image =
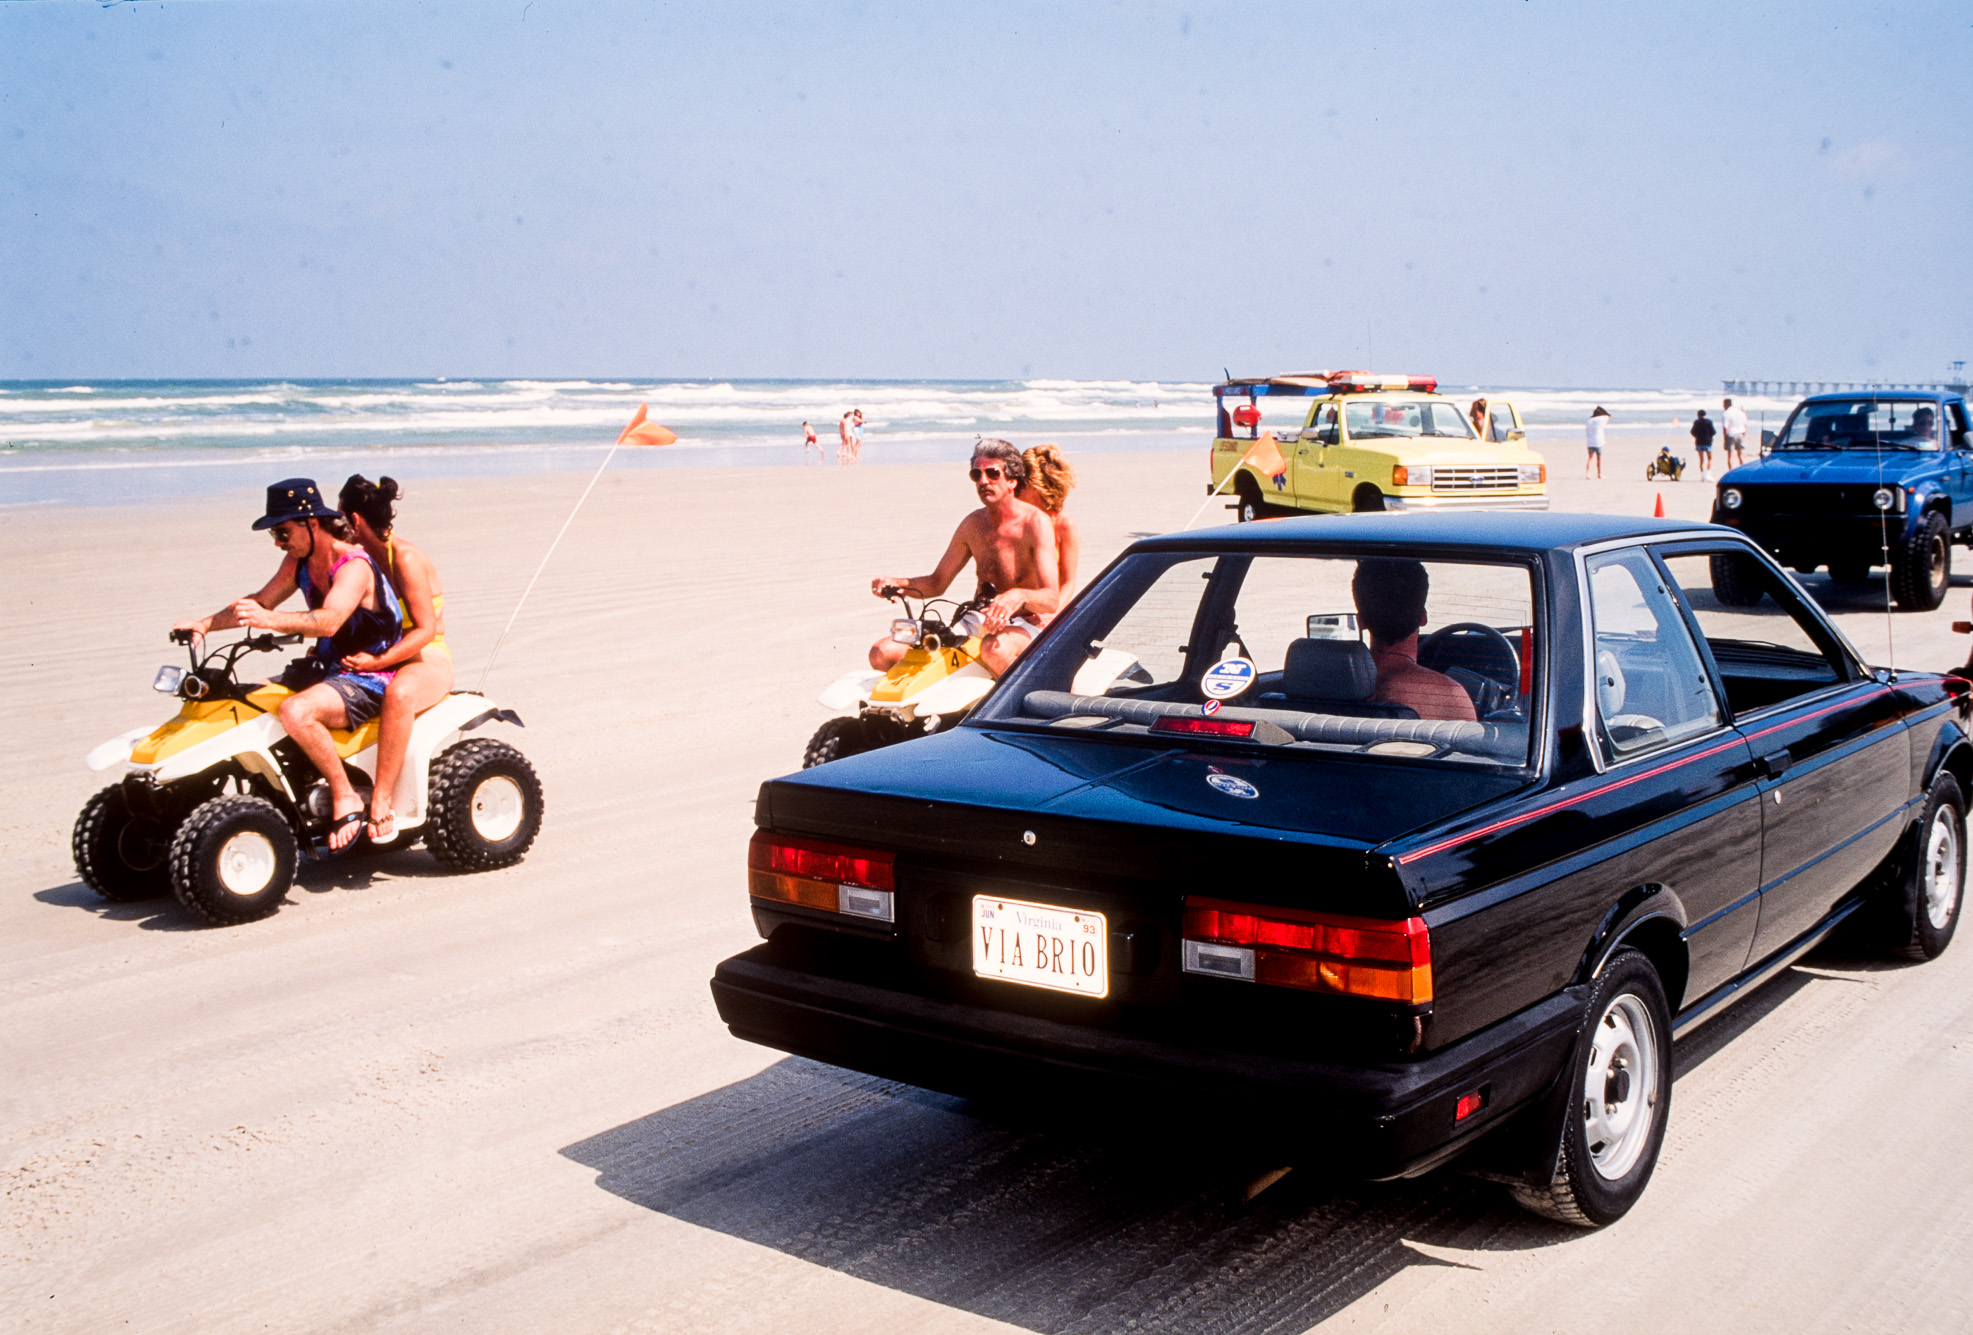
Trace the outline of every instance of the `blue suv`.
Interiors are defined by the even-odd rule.
[[[1719,481],[1712,521],[1738,529],[1802,574],[1827,566],[1831,579],[1843,583],[1867,581],[1873,568],[1888,564],[1894,598],[1905,611],[1938,608],[1950,586],[1951,544],[1973,545],[1973,445],[1964,397],[1956,392],[1827,393],[1802,400],[1778,433],[1764,434],[1762,459],[1727,472]],[[1715,558],[1712,575],[1715,594],[1724,604],[1749,607],[1761,599],[1761,585],[1730,558]]]

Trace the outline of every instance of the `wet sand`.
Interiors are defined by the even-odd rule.
[[[1973,1321],[1973,1163],[1958,1149],[1973,1088],[1973,941],[1918,969],[1822,954],[1684,1044],[1665,1159],[1642,1205],[1617,1228],[1587,1235],[1524,1217],[1490,1185],[1453,1174],[1371,1188],[1300,1171],[1241,1211],[1214,1148],[1010,1122],[961,1102],[787,1058],[727,1036],[705,990],[714,963],[754,942],[741,871],[757,782],[797,766],[823,684],[856,663],[889,614],[866,590],[875,572],[930,565],[971,496],[955,464],[852,468],[652,469],[609,475],[563,544],[486,686],[529,725],[512,736],[544,777],[548,821],[524,863],[486,876],[444,876],[422,850],[313,866],[274,919],[204,930],[170,902],[109,907],[76,882],[67,846],[75,811],[102,780],[79,761],[102,738],[168,712],[149,687],[171,621],[259,585],[273,547],[248,529],[264,478],[205,502],[11,512],[0,529],[4,813],[5,893],[0,895],[0,1165],[6,1271],[0,1325],[22,1331],[448,1330],[517,1331],[1185,1330],[1964,1329]],[[520,589],[587,477],[419,481],[401,522],[440,562],[462,685],[471,686]],[[1203,496],[1200,452],[1086,455],[1076,498],[1091,574],[1131,536],[1181,525]],[[1581,483],[1579,446],[1546,442],[1558,508],[1705,517],[1709,487],[1639,481],[1650,443],[1612,437],[1604,483]],[[1937,613],[1895,618],[1898,662],[1930,668],[1963,661],[1968,580]],[[1885,660],[1885,619],[1871,590],[1834,592],[1810,578],[1867,657]]]

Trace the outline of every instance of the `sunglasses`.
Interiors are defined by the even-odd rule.
[[[294,530],[290,525],[275,525],[271,530],[271,535],[275,543],[285,545],[294,534]]]
[[[969,470],[969,477],[972,482],[977,483],[981,481],[983,477],[989,480],[1000,481],[1003,476],[1002,470],[997,467],[978,468],[976,467]]]

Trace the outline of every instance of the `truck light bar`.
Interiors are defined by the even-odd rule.
[[[1415,1004],[1430,1003],[1433,994],[1429,932],[1422,918],[1388,921],[1236,903],[1188,895],[1183,915],[1183,966],[1186,971],[1314,991]]]

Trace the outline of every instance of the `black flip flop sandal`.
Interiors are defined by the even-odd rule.
[[[333,821],[325,838],[325,844],[329,853],[333,855],[346,853],[354,849],[364,836],[360,834],[342,847],[336,847],[332,841],[336,832],[352,824],[367,824],[367,817],[362,811],[347,814]]]

